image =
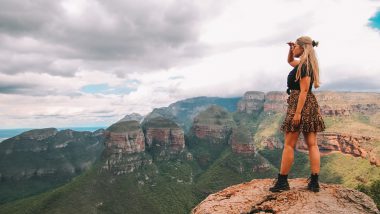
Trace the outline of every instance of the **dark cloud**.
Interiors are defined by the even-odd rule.
[[[22,72],[31,72],[46,73],[63,76],[72,76],[80,68],[94,69],[117,73],[121,77],[123,73],[148,71],[163,68],[167,68],[203,55],[205,47],[198,42],[200,21],[211,14],[206,14],[196,4],[189,1],[159,2],[153,0],[138,2],[130,0],[125,1],[117,0],[104,1],[94,0],[84,4],[82,14],[77,16],[69,14],[63,2],[45,0],[25,1],[2,0],[0,11],[0,49],[1,73],[12,74]],[[63,62],[64,66],[59,66],[59,62]],[[32,38],[26,42],[25,38]]]
[[[97,111],[92,111],[89,113],[96,114],[102,114],[113,113],[113,110],[95,110]]]
[[[52,86],[45,86],[41,85],[37,82],[31,84],[29,79],[27,83],[21,80],[17,81],[11,80],[13,81],[9,81],[0,79],[0,94],[19,94],[33,96],[39,96],[58,95],[62,95],[72,97],[70,98],[76,97],[83,96],[82,93],[78,92],[61,89],[50,87]]]
[[[39,0],[27,1],[1,0],[0,17],[0,28],[1,32],[12,35],[20,37],[43,30],[43,29],[56,15],[60,13],[59,5],[57,1]]]
[[[37,87],[38,86],[33,84],[17,83],[12,83],[4,82],[0,81],[0,93],[3,94],[23,94],[36,89]]]

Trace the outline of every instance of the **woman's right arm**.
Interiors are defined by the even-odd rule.
[[[294,60],[293,52],[294,44],[290,42],[288,43],[290,47],[289,50],[288,56],[288,60],[287,60],[290,65],[294,67],[299,64],[298,60]]]

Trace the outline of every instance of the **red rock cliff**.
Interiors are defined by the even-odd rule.
[[[152,119],[151,119],[144,124],[146,143],[148,147],[159,147],[165,150],[170,153],[179,153],[183,151],[185,147],[184,132],[176,123],[168,119],[161,117],[157,117]]]
[[[330,132],[322,132],[317,135],[317,139],[318,145],[322,154],[327,154],[334,151],[337,151],[357,157],[367,158],[370,162],[370,163],[380,167],[380,157],[377,156],[373,148],[370,146],[373,141],[372,137],[366,136],[357,136],[349,134]],[[296,145],[296,148],[301,151],[307,151],[308,148],[304,139],[302,135],[299,140]]]
[[[256,152],[256,149],[253,141],[251,132],[247,129],[243,127],[238,127],[234,129],[233,130],[229,140],[229,145],[230,143],[233,152],[240,154],[252,154]]]
[[[145,141],[143,132],[139,125],[138,121],[124,121],[126,122],[121,122],[114,124],[109,128],[105,132],[106,139],[105,144],[106,148],[109,153],[125,153],[129,154],[132,153],[136,153],[145,151]]]
[[[106,159],[104,164],[101,170],[111,171],[113,174],[117,175],[129,173],[134,171],[135,169],[147,164],[151,164],[152,160],[149,156],[144,153],[145,149],[145,140],[143,132],[138,121],[132,120],[126,121],[118,122],[110,126],[105,132],[106,139],[105,142],[106,149],[105,152]]]
[[[256,91],[250,91],[246,92],[241,100],[240,99],[237,105],[237,111],[240,112],[244,112],[249,114],[254,112],[258,112],[262,110],[265,97],[265,93],[264,92]]]
[[[287,105],[286,101],[288,96],[286,93],[287,92],[280,92],[274,91],[272,92],[267,92],[269,93],[265,94],[264,111],[287,112],[286,111]]]

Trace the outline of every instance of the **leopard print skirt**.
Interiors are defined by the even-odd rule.
[[[310,91],[307,92],[305,103],[301,112],[301,117],[299,125],[295,125],[291,122],[295,114],[298,102],[298,98],[301,90],[291,90],[290,94],[287,99],[288,106],[286,115],[284,120],[280,128],[280,132],[292,132],[296,131],[301,132],[321,132],[325,130],[325,124],[320,112],[320,108],[318,104],[317,100],[314,94]]]

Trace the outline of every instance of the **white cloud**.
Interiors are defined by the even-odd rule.
[[[103,53],[98,53],[98,57],[105,56],[106,60],[93,58],[91,60],[61,56],[73,56],[73,42],[60,44],[50,42],[32,37],[14,37],[2,34],[0,46],[8,52],[0,52],[0,59],[7,59],[1,55],[11,54],[22,59],[8,62],[20,70],[17,75],[7,72],[1,73],[0,110],[1,128],[91,125],[101,124],[109,125],[125,115],[134,112],[145,114],[157,107],[166,106],[178,100],[198,96],[218,96],[222,97],[241,96],[247,90],[272,91],[285,91],[288,72],[293,68],[286,63],[288,50],[287,42],[303,35],[307,35],[320,42],[316,50],[319,59],[322,85],[318,90],[367,90],[380,92],[380,84],[378,54],[380,47],[380,30],[368,27],[368,19],[373,16],[380,7],[380,1],[350,0],[332,1],[328,0],[300,1],[288,1],[280,0],[258,1],[239,0],[233,1],[194,3],[191,10],[184,10],[178,15],[181,5],[186,3],[179,0],[167,16],[179,23],[187,16],[199,18],[194,29],[187,29],[191,36],[187,38],[173,29],[173,40],[180,39],[175,43],[167,42],[171,37],[160,31],[168,28],[153,28],[158,31],[146,32],[150,41],[155,38],[151,33],[160,32],[162,43],[151,42],[148,50],[155,53],[145,53],[143,49],[132,46],[136,52],[124,51],[135,58],[138,63],[128,64],[131,60],[112,60]],[[65,1],[64,7],[72,27],[76,25],[86,27],[87,22],[94,23],[93,16],[83,15],[85,8],[93,8],[100,19],[99,28],[117,32],[118,19],[106,12],[112,5],[93,4],[89,1],[82,0],[78,7],[76,1]],[[111,87],[118,87],[132,80],[138,81],[133,86],[136,90],[124,95],[116,94],[87,94],[80,91],[83,86],[97,84],[107,84]],[[21,70],[25,64],[31,66],[29,70],[38,69],[47,64],[51,73],[41,72],[26,73]],[[148,68],[149,72],[142,72],[137,68],[141,64],[149,64],[150,60],[154,61]],[[172,26],[194,27],[189,18],[187,25],[176,24]],[[132,21],[131,26],[139,27],[138,19]],[[140,12],[149,7],[136,5]],[[189,44],[196,49],[189,51],[185,49]],[[141,36],[137,44],[146,45]],[[79,35],[90,39],[91,35],[84,33]],[[9,41],[21,41],[12,46]],[[182,60],[183,56],[189,57],[193,60]],[[4,68],[8,65],[6,61],[2,61]],[[107,51],[111,47],[100,47]],[[20,66],[15,66],[16,62],[22,62]],[[114,38],[108,35],[103,38]],[[117,52],[109,52],[116,56]],[[104,43],[114,45],[118,43]],[[29,55],[23,55],[26,51]]]

